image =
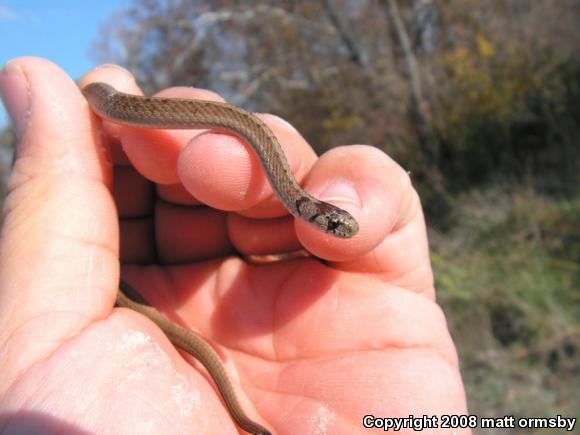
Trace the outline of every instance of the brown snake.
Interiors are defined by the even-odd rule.
[[[114,123],[149,128],[172,129],[210,129],[229,132],[239,137],[249,144],[257,155],[275,193],[291,214],[328,234],[343,238],[350,238],[358,232],[358,223],[348,212],[311,196],[301,188],[293,176],[282,149],[274,135],[264,122],[254,115],[230,104],[209,101],[135,96],[119,92],[109,85],[102,83],[92,83],[82,90],[93,111],[103,118]],[[166,319],[158,310],[146,304],[128,284],[121,280],[116,305],[132,309],[146,316],[160,327],[174,345],[189,353],[205,367],[215,383],[234,421],[245,431],[255,434],[271,434],[268,430],[248,417],[242,409],[225,369],[216,353],[204,339]]]

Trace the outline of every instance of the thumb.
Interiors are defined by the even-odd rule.
[[[76,84],[60,69],[46,60],[28,57],[16,59],[8,63],[0,74],[0,89],[3,101],[13,121],[17,136],[16,159],[3,209],[3,226],[0,245],[0,371],[6,380],[13,379],[22,370],[50,353],[66,339],[81,330],[93,320],[106,316],[113,304],[119,278],[118,247],[118,224],[114,203],[110,192],[111,168],[107,148],[101,145],[99,135],[92,129],[89,109]]]

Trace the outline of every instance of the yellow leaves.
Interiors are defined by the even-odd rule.
[[[490,58],[494,56],[496,52],[494,47],[491,42],[481,35],[477,35],[476,39],[476,43],[479,55],[484,59]]]
[[[447,122],[458,123],[465,119],[468,114],[492,118],[501,123],[508,122],[514,112],[522,108],[525,103],[525,96],[533,89],[541,87],[541,80],[539,74],[528,66],[530,61],[525,50],[513,45],[502,47],[502,51],[497,51],[494,42],[479,33],[472,41],[473,47],[461,46],[454,49],[444,57],[442,61],[448,73],[449,92],[444,96]]]
[[[450,71],[452,76],[459,77],[465,77],[469,75],[472,68],[472,57],[469,51],[466,47],[458,47],[445,56],[443,62]]]
[[[446,55],[444,59],[444,64],[451,69],[452,75],[461,79],[468,79],[469,82],[475,79],[479,81],[480,79],[478,71],[482,70],[481,61],[493,58],[496,53],[495,49],[491,42],[482,35],[477,35],[475,39],[475,44],[477,48],[476,53],[480,56],[476,56],[473,50],[466,46],[459,46]]]
[[[330,116],[327,117],[322,123],[323,128],[327,131],[337,132],[338,131],[348,131],[353,129],[362,127],[363,121],[358,115],[344,113],[344,111],[337,108],[331,111]]]

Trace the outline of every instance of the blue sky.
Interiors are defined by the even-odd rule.
[[[0,0],[0,67],[14,57],[26,55],[42,56],[58,64],[75,80],[96,64],[90,53],[91,46],[99,37],[100,29],[116,11],[124,8],[129,4],[129,0],[97,0],[89,2],[74,0]],[[4,108],[0,104],[0,128],[6,127],[8,121]]]

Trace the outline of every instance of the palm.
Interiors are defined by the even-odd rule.
[[[229,257],[163,268],[131,266],[125,269],[125,276],[150,301],[174,321],[199,332],[223,349],[225,360],[241,381],[244,394],[263,418],[280,431],[310,433],[316,428],[326,427],[333,433],[351,433],[361,427],[362,416],[369,414],[378,416],[438,414],[455,407],[462,401],[460,380],[453,371],[457,363],[454,349],[447,332],[444,318],[432,298],[429,277],[428,258],[421,256],[427,251],[420,249],[400,263],[400,270],[389,270],[398,282],[405,281],[408,288],[403,288],[384,274],[369,276],[340,270],[341,266],[353,270],[373,267],[366,258],[330,266],[312,258],[263,266],[252,266],[237,258]],[[401,245],[424,245],[424,232],[404,231],[396,235]],[[195,231],[174,221],[164,223],[171,228],[162,234]],[[201,247],[200,251],[190,249],[187,255],[199,258],[209,249]],[[215,393],[204,385],[208,398],[219,409]],[[419,213],[407,226],[422,225],[422,219]],[[229,420],[222,407],[219,421],[223,424]],[[387,248],[391,241],[388,237],[375,253]],[[213,211],[207,219],[213,222],[220,213]],[[184,426],[191,423],[191,414],[182,418]],[[165,238],[155,237],[159,245],[166,243]],[[175,415],[179,415],[180,404],[176,403]],[[199,214],[199,209],[191,208],[190,213]],[[167,236],[174,246],[177,238]],[[433,385],[433,375],[440,380]],[[202,220],[197,225],[210,225]],[[404,269],[412,265],[410,274]]]
[[[196,331],[213,343],[232,377],[245,411],[279,433],[362,433],[362,418],[369,414],[379,417],[465,413],[465,402],[454,349],[442,313],[435,303],[424,224],[419,202],[403,171],[383,154],[367,147],[344,148],[319,161],[296,133],[270,120],[283,145],[298,142],[299,170],[314,185],[340,167],[351,173],[364,166],[366,181],[356,188],[366,206],[358,216],[362,228],[374,228],[349,241],[331,239],[287,216],[269,191],[264,177],[245,172],[229,177],[229,169],[248,162],[248,153],[224,151],[230,158],[213,159],[225,163],[211,166],[216,141],[210,134],[198,139],[197,146],[183,149],[191,134],[122,131],[123,146],[138,173],[124,163],[116,166],[114,195],[121,219],[120,230],[122,276],[171,320]],[[10,327],[9,304],[4,304],[3,324],[1,371],[9,380],[2,391],[0,427],[54,426],[55,430],[86,430],[102,433],[229,433],[237,431],[206,374],[187,355],[178,353],[152,322],[132,311],[111,308],[117,288],[117,221],[101,166],[79,173],[74,209],[68,198],[61,200],[63,214],[51,204],[46,222],[66,227],[68,218],[77,231],[58,239],[86,244],[88,226],[95,245],[81,255],[61,244],[70,263],[61,268],[47,261],[56,256],[28,232],[34,256],[48,263],[38,268],[39,280],[29,279],[20,284],[24,321]],[[314,257],[253,267],[236,255],[291,251],[303,245],[324,263]],[[29,183],[32,194],[44,208],[45,183]],[[162,149],[142,147],[142,141],[160,141]],[[94,178],[104,177],[103,185],[94,190]],[[196,164],[204,167],[205,172],[190,171]],[[222,212],[215,209],[239,210],[242,214]],[[203,147],[203,140],[212,143],[210,151]]]

